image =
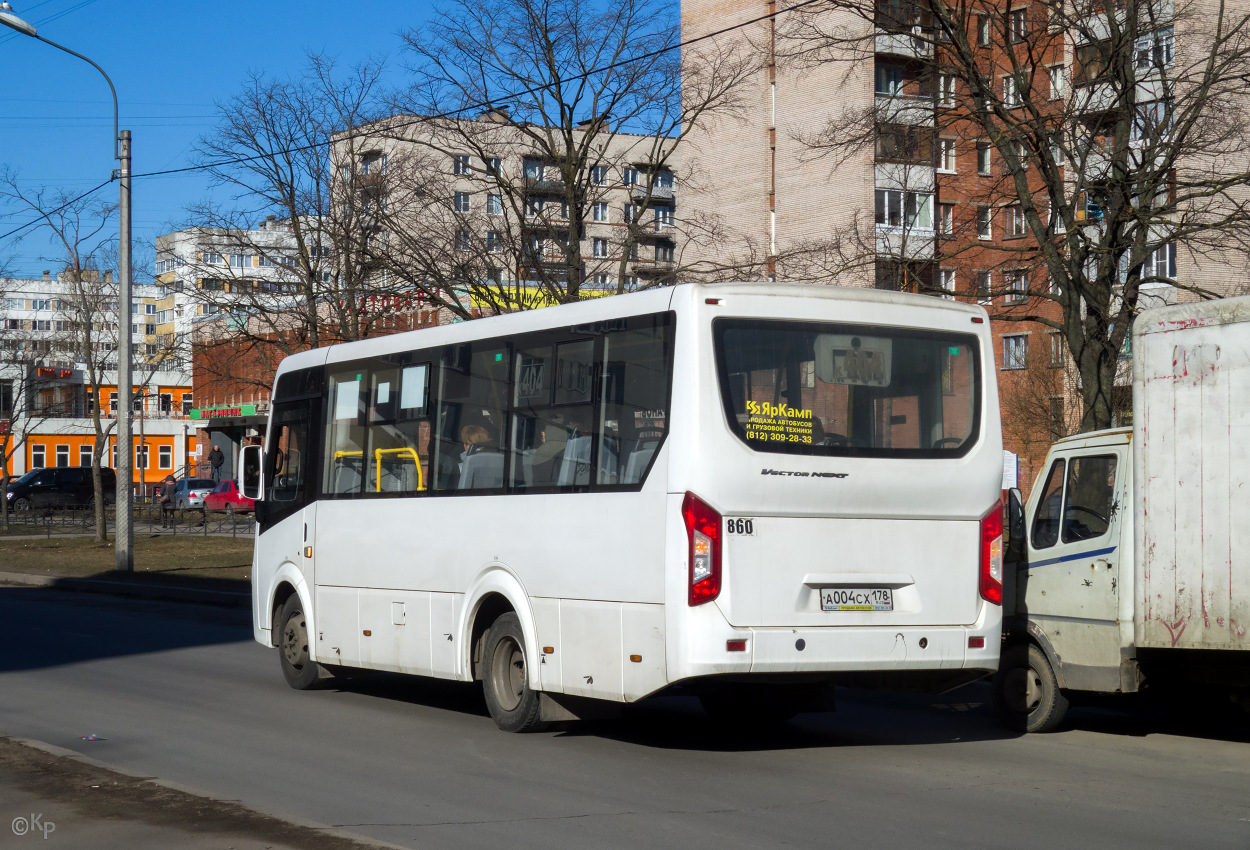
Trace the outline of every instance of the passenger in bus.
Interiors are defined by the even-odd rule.
[[[464,456],[465,460],[471,455],[481,451],[492,451],[497,450],[490,443],[490,433],[483,425],[467,425],[461,428],[461,439],[464,446]]]
[[[568,427],[562,422],[547,422],[540,431],[540,445],[535,449],[533,459],[533,479],[531,483],[538,485],[549,485],[557,482],[562,459],[570,434],[570,426],[575,433],[577,429],[577,422],[571,420]]]

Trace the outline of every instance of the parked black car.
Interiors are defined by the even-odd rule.
[[[6,496],[10,509],[19,511],[52,507],[81,507],[90,506],[95,502],[91,467],[36,468],[8,484]],[[116,497],[116,479],[114,469],[101,468],[102,482],[106,504],[114,504]]]

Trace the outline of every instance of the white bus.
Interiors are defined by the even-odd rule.
[[[287,358],[278,369],[263,459],[246,449],[259,521],[252,576],[255,640],[276,648],[290,685],[306,689],[341,668],[363,668],[482,682],[487,706],[498,727],[515,732],[666,691],[696,694],[714,717],[776,719],[826,704],[831,683],[940,690],[980,678],[998,666],[1001,622],[1001,440],[990,328],[981,307],[907,294],[807,285],[724,284],[679,286],[427,329],[304,352]]]

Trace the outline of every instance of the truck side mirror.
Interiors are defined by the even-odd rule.
[[[262,464],[262,447],[257,445],[246,445],[241,448],[237,483],[240,491],[244,497],[258,502],[262,501],[264,492]]]
[[[1008,523],[1009,539],[1013,542],[1018,540],[1022,541],[1025,535],[1024,508],[1022,496],[1020,490],[1016,488],[1010,488],[1008,495]]]

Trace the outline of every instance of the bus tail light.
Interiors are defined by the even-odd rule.
[[[682,504],[682,514],[688,534],[689,546],[689,605],[693,606],[714,600],[719,594],[721,582],[721,515],[693,494],[687,491]]]
[[[1000,500],[980,522],[980,596],[990,603],[1001,605],[1003,597],[1003,537],[1002,504]]]

